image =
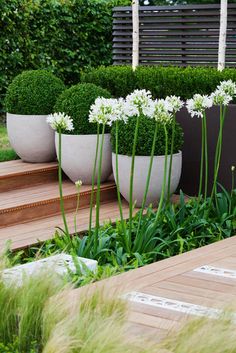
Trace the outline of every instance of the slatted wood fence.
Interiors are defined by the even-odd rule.
[[[168,6],[141,6],[139,11],[140,15],[140,26],[139,63],[142,65],[154,65],[158,64],[165,65],[191,66],[200,65],[216,66],[218,58],[218,47],[220,16],[220,4],[213,4],[211,5],[190,5]],[[114,65],[130,64],[132,60],[132,11],[131,7],[115,7],[113,10],[113,61]],[[236,4],[228,4],[228,24],[227,35],[226,66],[231,67],[236,67]]]

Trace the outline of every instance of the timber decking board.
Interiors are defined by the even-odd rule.
[[[236,270],[236,236],[232,237],[192,251],[136,269],[91,285],[90,288],[104,288],[111,296],[113,292],[122,295],[132,291],[136,291],[147,294],[179,301],[184,303],[195,304],[212,309],[220,309],[229,307],[230,303],[235,305],[236,299],[236,280],[202,273],[192,272],[196,268],[205,265],[218,266],[227,269],[230,264],[232,269]],[[142,303],[128,302],[129,312],[127,320],[128,333],[131,337],[136,336],[138,337],[143,336],[148,337],[149,340],[160,341],[173,330],[179,330],[187,320],[196,318],[196,316],[173,310],[168,307],[160,307],[149,305]],[[81,294],[85,289],[81,288],[77,290],[75,298]]]
[[[21,160],[14,160],[16,161],[1,162],[0,165],[0,179],[4,178],[7,176],[12,176],[18,174],[25,174],[32,173],[37,171],[41,171],[47,169],[57,169],[58,162],[38,163],[28,163],[24,162]]]
[[[31,187],[23,188],[15,190],[3,192],[0,195],[0,213],[5,211],[5,209],[17,207],[35,203],[43,201],[48,201],[55,198],[59,198],[59,193],[58,182],[56,181],[54,182],[49,182],[45,184],[39,185],[35,185]],[[68,180],[64,180],[63,183],[63,196],[66,197],[77,195],[77,192],[75,184]],[[91,185],[82,185],[80,189],[80,195],[90,193],[91,189]],[[114,182],[109,182],[101,184],[101,189],[114,186]]]
[[[11,248],[14,250],[27,247],[52,238],[55,232],[55,227],[63,227],[63,224],[61,215],[57,215],[42,219],[11,226],[0,229],[0,250],[4,249],[8,241],[11,241]],[[105,221],[111,220],[113,222],[119,218],[119,211],[118,206],[116,201],[110,201],[112,202],[102,203],[101,206],[100,222],[101,224]],[[84,231],[88,229],[89,219],[89,211],[88,207],[83,209],[79,210],[77,220],[77,227],[78,231]],[[74,212],[67,212],[67,219],[69,228],[72,234],[74,231]],[[123,204],[124,217],[128,216],[129,209],[127,204],[125,201]],[[95,218],[95,208],[93,211],[93,223]]]
[[[58,177],[58,167],[57,162],[43,163],[26,163],[19,160],[14,161],[4,162],[0,162],[0,192],[15,190],[19,188],[40,184],[51,181],[56,181]]]
[[[0,193],[0,228],[15,224],[20,224],[32,220],[47,217],[51,215],[55,215],[60,213],[60,201],[58,183],[59,182],[55,181],[29,187]],[[75,210],[77,202],[77,190],[74,183],[66,179],[63,183],[63,189],[64,207],[66,211]],[[101,201],[106,202],[110,200],[114,200],[116,197],[116,188],[114,182],[106,182],[101,185]],[[82,185],[80,189],[80,208],[88,207],[90,203],[91,187],[90,185]],[[95,187],[95,195],[96,193],[96,185]]]

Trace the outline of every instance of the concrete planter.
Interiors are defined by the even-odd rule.
[[[53,130],[46,121],[47,115],[23,115],[13,114],[7,113],[7,129],[10,142],[11,145],[21,159],[26,162],[38,163],[43,162],[47,162],[55,160],[56,156],[54,140],[54,136],[55,134]]]
[[[196,195],[198,191],[199,181],[199,176],[201,152],[201,118],[191,118],[185,107],[179,112],[177,114],[177,119],[183,128],[184,132],[184,145],[182,149],[183,155],[183,168],[180,183],[180,188],[187,194],[192,195]],[[236,164],[236,104],[232,104],[228,106],[223,133],[223,145],[221,163],[219,173],[219,181],[223,186],[229,190],[231,190],[231,166]],[[213,176],[213,171],[215,150],[219,129],[219,107],[213,107],[207,111],[208,144],[209,170],[209,181],[208,190],[211,191]]]
[[[136,206],[139,207],[141,206],[145,190],[146,182],[150,160],[150,156],[135,156],[134,183],[133,202],[137,201],[136,202]],[[165,156],[155,156],[153,160],[153,164],[149,188],[149,191],[147,196],[146,207],[150,204],[156,205],[161,195],[162,186],[163,182],[164,170],[164,162]],[[123,197],[129,202],[129,189],[130,177],[131,161],[132,157],[124,155],[118,155],[120,191]],[[178,186],[181,174],[182,162],[182,153],[180,152],[173,155],[172,169],[171,186],[170,190],[173,194]],[[113,172],[116,180],[116,165],[115,160],[116,156],[115,153],[112,153],[112,160]],[[169,164],[169,157],[168,155],[168,166]]]
[[[92,176],[94,165],[96,151],[96,147],[97,135],[74,135],[62,134],[62,168],[66,175],[74,182],[78,180],[82,180],[83,184],[88,184],[88,185],[92,183]],[[103,154],[102,169],[101,182],[106,181],[112,172],[111,149],[110,138],[110,134],[105,134],[104,139]],[[56,143],[56,148],[57,156],[58,158],[58,134],[56,133],[55,139]],[[94,181],[97,182],[97,174]],[[100,154],[99,152],[98,157],[99,161]],[[97,165],[97,171],[98,169],[98,163]]]

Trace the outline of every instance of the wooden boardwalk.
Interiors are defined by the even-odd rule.
[[[130,310],[127,324],[127,328],[131,336],[149,335],[151,339],[159,341],[168,334],[170,330],[178,330],[188,318],[195,318],[198,316],[215,315],[215,310],[220,310],[231,303],[236,303],[236,236],[231,238],[149,265],[108,279],[97,283],[92,287],[104,287],[108,293],[118,293],[125,296]],[[87,290],[86,287],[78,290],[76,295],[80,295],[81,291]]]

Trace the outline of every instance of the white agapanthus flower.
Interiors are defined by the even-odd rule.
[[[60,112],[56,113],[55,113],[48,115],[47,120],[47,122],[54,130],[59,131],[57,130],[66,131],[71,131],[74,129],[73,124],[71,117],[62,112],[63,113]]]
[[[125,112],[125,100],[122,98],[118,98],[120,99],[113,99],[113,103],[112,112],[110,119],[111,124],[116,121],[123,121],[126,123],[128,119],[128,117]]]
[[[186,105],[187,109],[191,116],[192,117],[196,116],[202,118],[203,116],[204,111],[209,108],[212,107],[213,103],[212,97],[210,97],[206,95],[195,94],[192,99],[188,99],[186,103]]]
[[[117,99],[109,99],[101,97],[98,97],[90,108],[89,117],[89,122],[102,124],[111,125],[114,120],[115,122],[117,111],[117,103],[118,105]]]
[[[127,96],[125,100],[125,108],[124,106],[125,115],[129,117],[136,116],[144,115],[148,117],[152,117],[153,116],[154,108],[153,101],[151,96],[151,92],[143,89],[144,90],[136,90],[132,93]]]
[[[166,123],[171,122],[172,118],[172,116],[168,110],[169,106],[168,102],[167,101],[163,99],[158,99],[160,100],[156,100],[153,102],[154,112],[152,117],[157,121],[159,121],[163,123]]]
[[[213,100],[213,104],[216,105],[222,105],[227,106],[233,98],[232,96],[228,94],[223,90],[218,88],[216,91],[211,94],[211,99]]]
[[[184,102],[179,98],[181,97],[173,96],[167,96],[165,100],[167,104],[168,110],[170,112],[175,114],[176,113],[184,106]]]
[[[221,82],[220,85],[217,86],[217,90],[218,89],[225,92],[228,95],[234,98],[236,95],[236,83],[234,82],[230,79],[231,80],[223,81]]]

